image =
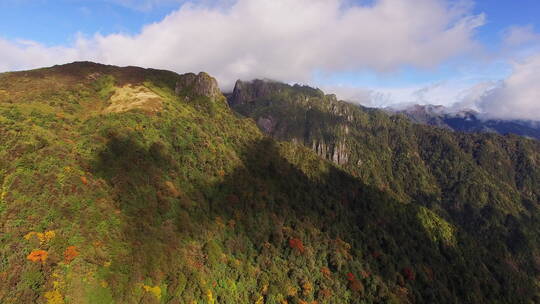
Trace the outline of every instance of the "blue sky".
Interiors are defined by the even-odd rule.
[[[2,0],[0,4],[0,36],[9,39],[26,39],[38,41],[50,45],[71,43],[76,33],[92,34],[98,32],[105,34],[120,32],[134,34],[140,31],[144,25],[161,20],[169,13],[181,5],[186,1],[159,1],[147,8],[145,4],[153,1],[128,0],[124,1],[104,0]],[[521,25],[532,25],[538,29],[540,20],[540,1],[532,0],[507,1],[503,0],[479,0],[474,3],[474,12],[479,13],[486,13],[488,22],[478,31],[478,38],[488,46],[495,48],[500,44],[502,32],[510,26]],[[357,1],[363,4],[367,1]]]
[[[344,83],[351,86],[360,85],[383,87],[408,86],[416,84],[466,78],[467,83],[471,83],[483,80],[497,80],[508,76],[511,72],[509,65],[499,62],[489,65],[471,66],[469,61],[478,59],[474,58],[463,59],[456,60],[442,64],[433,69],[404,68],[390,73],[379,74],[368,71],[338,75],[332,75],[328,80],[333,83]],[[497,0],[479,0],[474,2],[474,12],[477,14],[486,13],[486,23],[477,30],[476,37],[490,51],[496,52],[500,51],[505,31],[514,26],[529,26],[540,32],[540,0],[519,0],[515,1]]]
[[[475,12],[480,13],[486,13],[487,17],[487,23],[478,31],[478,37],[489,46],[496,47],[500,44],[500,40],[502,32],[511,26],[522,25],[532,25],[538,29],[540,12],[540,1],[534,0],[518,0],[514,1],[502,0],[480,0],[475,2]]]
[[[158,6],[151,9],[139,9],[134,6],[127,6],[115,1],[51,0],[9,0],[0,2],[0,32],[2,37],[10,39],[25,39],[37,41],[48,45],[69,44],[79,32],[89,35],[99,32],[103,34],[108,34],[120,32],[134,34],[141,30],[144,25],[161,20],[167,13],[178,7],[179,3],[170,3]]]
[[[449,104],[462,101],[463,92],[478,84],[508,80],[515,72],[515,62],[538,54],[540,0],[503,1],[499,0],[313,0],[277,0],[273,1],[245,0],[216,0],[192,1],[189,7],[181,0],[5,0],[0,2],[0,56],[7,58],[3,64],[0,60],[0,70],[22,69],[66,61],[86,59],[122,65],[129,64],[171,69],[181,73],[193,69],[207,70],[216,75],[224,87],[230,87],[236,78],[268,77],[284,81],[310,83],[338,93],[345,98],[365,98],[372,93],[382,93],[388,103],[415,102],[417,91],[432,87],[433,96],[425,95],[425,102]],[[417,44],[392,36],[392,31],[400,31],[400,23],[412,26],[401,34],[419,40]],[[404,11],[397,11],[398,22],[387,26],[376,19],[392,14],[394,7]],[[198,32],[216,37],[220,44],[197,40]],[[298,18],[307,20],[304,25],[287,12],[288,7],[301,11]],[[254,28],[253,37],[237,40],[241,36],[250,36],[250,32],[240,28],[244,18],[246,28]],[[331,29],[317,41],[317,33],[326,31],[324,23],[316,23],[321,18]],[[171,64],[185,53],[194,59]],[[365,44],[379,46],[382,52],[366,50]],[[347,32],[351,26],[362,28],[362,33]],[[123,56],[123,45],[131,45],[130,53]],[[343,33],[343,40],[335,40],[333,32]],[[422,23],[419,18],[429,18],[432,10],[435,17]],[[443,36],[448,28],[455,29],[456,33]],[[257,19],[254,14],[268,14],[268,22],[264,17]],[[335,5],[341,6],[333,15],[324,11],[332,11]],[[375,7],[360,12],[354,8]],[[153,51],[161,60],[149,57]],[[518,43],[508,44],[509,36]],[[326,40],[337,47],[323,45]],[[315,51],[310,55],[310,48],[320,48]],[[384,32],[378,37],[373,36],[379,31]],[[159,44],[171,44],[159,49]],[[393,51],[392,39],[397,41]],[[336,16],[342,11],[346,17]],[[185,28],[197,28],[199,32]],[[142,54],[135,52],[140,47]],[[370,100],[359,100],[368,104]]]

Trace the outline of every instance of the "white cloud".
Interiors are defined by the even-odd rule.
[[[452,109],[458,111],[465,109],[470,110],[468,109],[474,110],[478,112],[483,112],[483,110],[479,108],[479,101],[485,97],[486,93],[492,90],[497,87],[500,83],[500,81],[486,81],[477,83],[470,87],[466,88],[462,90],[457,94],[453,104],[451,106]]]
[[[530,57],[523,61],[515,63],[513,73],[506,79],[502,81],[496,86],[486,91],[474,100],[480,111],[486,113],[489,117],[496,118],[512,119],[535,120],[540,120],[540,88],[538,85],[538,79],[540,79],[540,53]]]
[[[0,71],[7,71],[15,69],[26,69],[40,67],[56,63],[73,61],[79,59],[79,51],[73,48],[59,47],[47,47],[35,42],[19,40],[14,42],[5,40],[0,38]]]
[[[91,37],[81,38],[71,47],[45,47],[38,44],[31,46],[0,40],[1,70],[19,69],[67,62],[73,60],[92,60],[110,64],[163,68],[181,72],[204,70],[216,76],[224,88],[230,88],[236,79],[269,78],[285,81],[311,82],[314,71],[330,73],[366,68],[378,71],[389,71],[403,66],[432,67],[452,57],[470,53],[479,47],[473,36],[476,28],[484,24],[484,16],[471,14],[471,1],[419,0],[379,0],[368,6],[351,5],[348,0],[239,0],[230,6],[185,4],[159,22],[148,25],[137,35],[114,34],[104,36],[97,34]],[[153,5],[158,2],[176,0],[114,0],[123,1],[125,5]]]
[[[348,101],[353,103],[360,104],[366,106],[374,107],[381,106],[379,105],[385,101],[382,100],[386,97],[380,93],[371,89],[365,88],[360,88],[351,86],[333,85],[321,85],[320,88],[326,93],[331,93],[336,95],[338,99]]]
[[[482,113],[484,118],[528,120],[540,121],[540,86],[537,85],[540,78],[540,52],[525,59],[514,62],[512,73],[504,79],[497,81],[483,81],[472,84],[455,80],[431,84],[419,87],[380,89],[371,92],[370,99],[356,99],[363,104],[381,106],[401,104],[431,104],[448,106],[451,111],[457,111],[465,109],[471,109]],[[371,96],[385,96],[384,103],[379,103]],[[360,92],[365,92],[365,89],[356,89]],[[353,89],[348,95],[353,95]]]
[[[526,44],[532,43],[536,43],[540,42],[540,34],[536,33],[532,25],[525,26],[513,26],[509,28],[504,32],[503,36],[503,40],[504,44],[511,47],[520,46]]]
[[[452,80],[400,87],[382,87],[364,88],[341,86],[321,86],[329,92],[335,92],[339,98],[367,106],[378,107],[393,107],[419,104],[424,105],[430,104],[435,105],[442,105],[451,109],[460,110],[464,108],[476,109],[477,94],[484,94],[487,89],[486,82],[471,87],[470,82],[457,79]]]

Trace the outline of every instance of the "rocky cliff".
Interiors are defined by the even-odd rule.
[[[190,96],[202,96],[207,97],[213,100],[217,98],[222,95],[220,90],[216,79],[204,72],[200,72],[199,74],[189,73],[184,74],[180,75],[176,83],[175,90],[176,95]]]
[[[346,107],[332,94],[326,95],[321,90],[307,86],[297,85],[290,86],[286,84],[267,80],[255,80],[251,81],[237,81],[233,92],[227,96],[231,107],[244,115],[252,116],[261,130],[267,134],[277,138],[293,141],[309,147],[320,156],[341,165],[347,164],[349,160],[349,152],[343,138],[336,141],[334,136],[321,127],[318,115],[324,112],[331,113],[344,122],[351,122],[353,118]],[[344,124],[336,127],[336,132],[347,134],[349,127]],[[323,112],[317,107],[324,105]],[[287,101],[295,101],[287,106]]]

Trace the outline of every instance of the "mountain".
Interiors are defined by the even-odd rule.
[[[364,183],[389,194],[392,198],[408,206],[414,205],[429,210],[460,231],[462,239],[458,243],[476,244],[467,250],[472,256],[462,256],[463,261],[471,262],[476,254],[483,256],[474,262],[489,273],[471,275],[481,280],[461,278],[464,284],[459,292],[437,297],[437,302],[457,298],[456,302],[512,302],[517,301],[502,295],[509,290],[523,292],[522,287],[508,285],[506,275],[520,273],[518,281],[538,281],[538,218],[540,191],[539,142],[512,135],[502,136],[491,133],[466,134],[414,123],[402,116],[390,116],[381,110],[365,108],[337,100],[334,95],[327,95],[317,89],[297,85],[293,86],[260,80],[248,82],[239,81],[229,96],[229,104],[238,112],[253,119],[262,131],[278,140],[304,145]],[[483,289],[489,276],[489,285],[496,284],[498,292]],[[515,266],[502,272],[504,260]],[[530,291],[538,295],[538,287],[531,284]],[[416,297],[417,302],[429,301],[422,297]],[[498,293],[500,298],[490,298],[493,292]],[[431,227],[442,227],[433,222]]]
[[[263,132],[279,140],[299,143],[310,148],[325,159],[332,161],[351,174],[360,178],[365,182],[390,191],[398,198],[408,202],[431,195],[440,195],[445,189],[455,191],[450,185],[440,185],[439,179],[447,180],[447,174],[457,174],[454,169],[442,173],[440,164],[431,163],[441,161],[433,157],[452,158],[454,162],[471,167],[465,171],[488,171],[477,174],[491,176],[499,180],[503,180],[513,187],[523,187],[520,192],[534,194],[528,198],[537,201],[540,193],[535,187],[539,182],[535,158],[538,152],[538,142],[515,136],[501,136],[492,133],[472,134],[455,133],[450,130],[412,123],[406,117],[389,115],[384,111],[350,104],[336,99],[335,95],[327,95],[321,90],[299,85],[291,85],[260,80],[250,82],[238,81],[233,92],[228,97],[230,106],[242,115],[253,118]],[[519,177],[517,168],[524,164],[521,159],[530,159],[530,170],[526,170],[527,177]],[[522,178],[531,181],[526,187],[519,182]],[[499,170],[498,164],[486,161],[490,158],[502,166],[504,170]],[[451,195],[444,193],[443,197],[448,201]]]
[[[492,132],[504,135],[509,134],[513,134],[538,139],[540,140],[540,122],[515,120],[507,120],[487,119],[483,118],[481,114],[472,110],[465,110],[457,112],[453,112],[443,106],[425,105],[415,105],[402,109],[386,108],[389,113],[403,114],[414,122],[447,128],[457,131],[468,132]]]
[[[405,118],[347,104],[317,89],[266,81],[240,82],[226,100],[213,77],[205,73],[181,75],[167,71],[81,62],[48,68],[0,74],[0,303],[311,303],[534,303],[540,301],[539,278],[540,271],[539,220],[540,143],[519,137],[490,134],[463,134],[413,123]]]

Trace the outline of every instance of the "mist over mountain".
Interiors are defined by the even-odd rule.
[[[503,119],[493,119],[486,115],[473,110],[457,110],[439,105],[414,105],[402,107],[388,107],[383,109],[389,113],[402,114],[409,118],[414,122],[436,126],[464,132],[491,132],[498,133],[503,135],[512,134],[538,139],[540,139],[540,121]]]

